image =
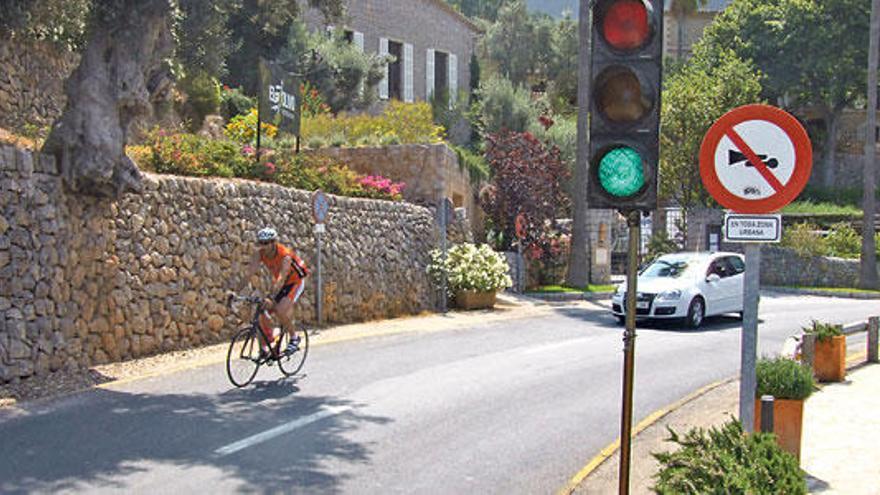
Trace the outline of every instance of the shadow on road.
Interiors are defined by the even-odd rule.
[[[371,453],[368,447],[346,439],[346,433],[367,423],[386,424],[392,420],[358,413],[360,405],[328,397],[302,397],[294,380],[260,382],[251,388],[229,390],[217,395],[129,393],[99,388],[67,399],[55,410],[25,414],[0,423],[0,493],[86,491],[98,487],[115,491],[132,489],[131,483],[141,485],[145,481],[176,482],[149,475],[159,466],[172,466],[174,475],[190,472],[203,474],[204,469],[190,471],[186,468],[214,467],[222,473],[209,480],[241,480],[241,491],[282,492],[296,491],[330,493],[337,492],[346,475],[325,470],[322,463],[335,458],[355,463],[368,462]],[[224,456],[214,453],[217,449],[288,422],[334,408],[351,408],[339,414],[328,416],[258,445]],[[136,490],[167,492],[172,486],[147,484]]]
[[[723,315],[706,318],[700,328],[696,330],[685,327],[684,322],[673,320],[637,320],[637,329],[661,330],[669,332],[694,333],[716,332],[741,329],[742,321],[737,317]],[[562,316],[590,323],[595,327],[606,330],[611,330],[619,332],[623,332],[623,325],[619,324],[608,308],[598,305],[594,307],[586,308],[582,307],[564,306],[555,307],[554,311]]]

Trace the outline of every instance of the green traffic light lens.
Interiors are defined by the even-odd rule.
[[[618,147],[607,152],[600,160],[598,170],[599,181],[604,190],[615,197],[628,197],[637,193],[645,186],[645,180],[641,155],[630,147]]]

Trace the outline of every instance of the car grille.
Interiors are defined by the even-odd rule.
[[[637,295],[637,302],[648,302],[648,308],[636,308],[636,315],[648,315],[650,314],[653,301],[657,294],[647,293],[643,293],[639,292]],[[623,304],[622,308],[626,308],[626,297],[624,296],[622,303]]]

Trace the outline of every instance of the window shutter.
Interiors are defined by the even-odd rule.
[[[389,74],[390,68],[386,64],[385,75],[379,85],[379,98],[387,100],[389,97]],[[389,55],[388,46],[388,39],[384,38],[379,38],[379,55],[383,57]]]
[[[433,95],[435,87],[435,50],[428,48],[426,56],[426,92],[425,96],[426,100],[430,100]]]
[[[414,96],[413,85],[414,79],[413,75],[414,73],[414,67],[413,62],[414,52],[412,44],[404,44],[403,62],[404,66],[404,92],[403,96],[405,102],[414,102]]]
[[[355,31],[353,34],[353,42],[363,53],[364,49],[364,34],[360,32]]]
[[[457,56],[454,54],[449,54],[448,59],[449,99],[449,108],[452,109],[457,97],[458,87],[458,71]]]

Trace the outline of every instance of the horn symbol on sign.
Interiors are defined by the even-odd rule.
[[[741,162],[747,162],[744,164],[748,167],[752,167],[754,166],[747,158],[744,154],[739,152],[735,150],[729,150],[729,165],[733,166]],[[763,161],[768,168],[775,169],[778,165],[778,160],[774,158],[770,158],[770,159],[766,161],[767,155],[758,155],[758,158]]]

